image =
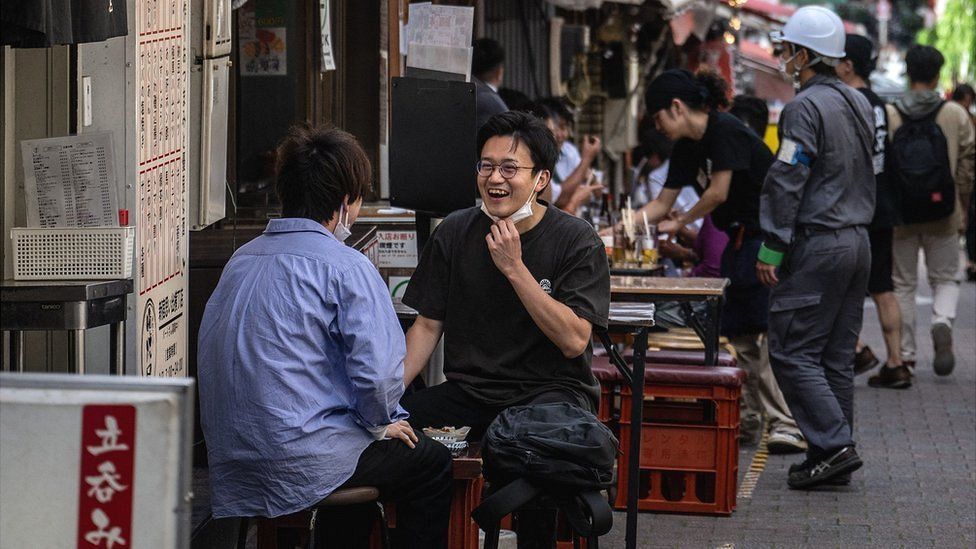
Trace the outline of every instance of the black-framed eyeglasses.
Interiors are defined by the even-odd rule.
[[[505,161],[499,164],[494,164],[485,160],[481,160],[476,163],[476,170],[479,176],[487,178],[491,176],[497,167],[503,179],[510,179],[516,176],[519,170],[525,169],[532,170],[536,166],[523,167],[519,166],[513,161]]]

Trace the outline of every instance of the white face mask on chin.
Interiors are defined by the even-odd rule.
[[[348,211],[344,203],[340,207],[339,220],[333,232],[334,236],[341,242],[344,242],[352,234],[348,225]]]
[[[507,218],[513,224],[532,216],[533,214],[532,205],[535,201],[537,193],[533,190],[526,202],[515,212]],[[484,202],[482,202],[481,209],[487,216],[497,223],[501,218],[495,216],[489,212]],[[541,177],[541,170],[540,172],[533,182],[533,189],[534,189]]]
[[[800,54],[797,52],[785,62],[780,58],[778,67],[779,71],[787,76],[791,79],[794,89],[798,90],[800,86],[799,77],[800,70],[795,67],[793,73],[788,73],[787,70],[788,65]]]

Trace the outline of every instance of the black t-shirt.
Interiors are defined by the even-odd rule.
[[[888,131],[888,119],[884,101],[882,100],[869,88],[857,88],[867,98],[872,108],[874,116],[875,139],[873,151],[873,161],[875,165],[876,179],[876,204],[874,216],[870,225],[870,229],[880,229],[891,228],[896,224],[897,216],[893,192],[884,173],[886,144]]]
[[[493,263],[485,240],[492,222],[478,207],[454,212],[440,224],[425,248],[402,301],[427,318],[443,321],[445,342],[445,375],[473,397],[489,405],[507,406],[548,390],[567,389],[596,403],[599,395],[599,386],[590,369],[592,349],[588,344],[584,354],[568,360],[534,322],[509,282]],[[540,201],[548,209],[537,226],[521,235],[522,258],[532,275],[549,294],[595,326],[606,327],[609,313],[610,288],[608,263],[602,241],[589,224]]]
[[[742,121],[728,113],[716,112],[710,114],[706,131],[701,140],[697,141],[685,138],[675,142],[665,187],[674,189],[693,184],[700,196],[707,187],[712,173],[731,169],[732,175],[728,199],[711,213],[713,222],[720,230],[727,230],[735,223],[743,224],[749,230],[759,230],[759,214],[760,192],[773,156],[766,144]]]

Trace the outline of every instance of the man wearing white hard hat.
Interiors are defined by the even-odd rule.
[[[783,108],[779,123],[780,148],[763,185],[760,207],[760,223],[764,240],[756,265],[758,278],[773,289],[770,296],[769,337],[770,362],[795,419],[809,445],[806,460],[791,467],[788,482],[793,489],[850,483],[850,473],[862,466],[853,442],[853,359],[861,323],[870,265],[870,252],[867,229],[876,207],[873,158],[873,116],[870,104],[861,93],[837,80],[834,68],[845,55],[845,30],[841,18],[826,8],[809,6],[799,9],[779,32],[772,33],[773,42],[780,46],[780,69],[793,79],[798,96]]]

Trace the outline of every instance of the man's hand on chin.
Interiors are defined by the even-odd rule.
[[[502,219],[492,225],[490,233],[485,238],[493,261],[496,266],[505,276],[510,278],[523,266],[520,236],[514,224],[506,219]]]

